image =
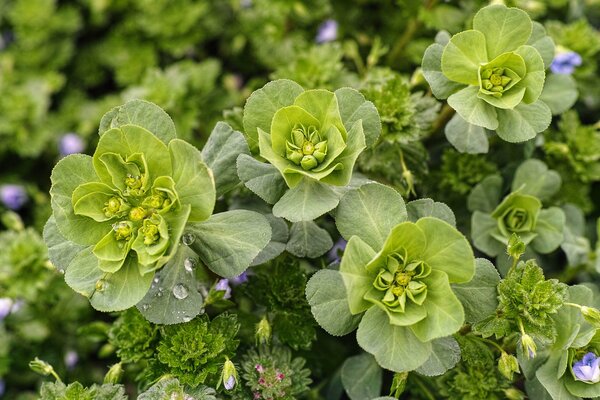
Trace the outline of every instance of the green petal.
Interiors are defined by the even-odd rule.
[[[555,47],[554,42],[552,38],[546,34],[546,30],[542,24],[534,21],[533,24],[533,30],[531,35],[527,43],[536,49],[539,53],[544,61],[545,69],[549,68],[550,65],[553,60],[555,52]]]
[[[274,152],[272,146],[271,137],[265,132],[258,128],[258,136],[260,155],[268,161],[279,170],[289,188],[295,188],[302,179],[304,171],[302,168],[297,166],[283,156]],[[295,174],[286,174],[285,170],[294,171],[299,172]]]
[[[114,231],[110,231],[94,247],[93,250],[94,255],[99,259],[111,262],[104,265],[108,270],[104,272],[116,272],[121,266],[131,247],[133,241],[133,237],[129,240],[116,240]],[[101,265],[101,269],[103,269]]]
[[[133,242],[131,247],[136,253],[138,257],[138,262],[143,266],[148,266],[154,263],[162,256],[169,246],[169,228],[166,222],[158,213],[153,218],[158,219],[158,228],[159,238],[157,242],[147,246],[144,242],[144,236],[141,230],[138,233]]]
[[[326,170],[332,163],[337,162],[338,156],[347,148],[345,141],[341,133],[335,126],[331,125],[327,132],[322,136],[323,140],[327,140],[327,153],[322,161],[312,172],[320,172]]]
[[[452,94],[465,87],[463,84],[451,81],[443,74],[441,66],[441,60],[444,48],[441,44],[435,43],[427,48],[423,56],[422,65],[423,74],[430,86],[435,97],[439,99],[446,99]]]
[[[292,131],[296,126],[300,124],[306,128],[313,126],[317,128],[317,130],[325,129],[319,120],[314,117],[301,107],[296,105],[292,105],[280,109],[274,114],[270,129],[270,134],[273,151],[280,156],[285,157],[286,151],[286,141],[291,140]]]
[[[368,264],[367,269],[371,274],[376,274],[380,268],[386,265],[388,255],[398,252],[402,254],[405,250],[411,260],[420,256],[426,248],[427,244],[427,240],[425,234],[415,223],[409,222],[403,222],[392,229],[387,238],[381,250],[373,260]]]
[[[521,55],[526,65],[527,72],[524,78],[518,83],[516,88],[525,88],[525,93],[523,100],[526,104],[530,104],[536,101],[540,96],[544,86],[545,78],[545,68],[543,59],[537,50],[531,46],[525,45],[519,47],[516,51],[516,53]]]
[[[332,172],[319,180],[325,183],[337,186],[346,186],[350,182],[355,162],[360,154],[366,146],[362,123],[360,120],[354,124],[352,128],[348,133],[348,138],[345,149],[335,160],[336,165],[333,169]]]
[[[495,130],[498,126],[499,123],[496,110],[494,107],[478,97],[479,91],[480,90],[478,86],[470,86],[451,95],[448,99],[448,104],[465,120],[471,124],[484,127],[491,130]]]
[[[294,104],[300,107],[318,120],[320,123],[321,130],[325,132],[329,130],[331,126],[335,126],[339,130],[345,142],[347,137],[347,133],[341,118],[337,97],[334,93],[327,90],[317,89],[313,90],[307,90],[296,97]]]
[[[358,314],[370,308],[373,305],[363,298],[369,290],[373,287],[373,282],[376,274],[370,274],[366,268],[367,265],[375,255],[375,251],[358,237],[353,235],[348,242],[340,265],[340,272],[342,275],[348,296],[349,307],[352,314]]]
[[[128,161],[124,160],[122,155],[110,152],[108,152],[101,155],[99,158],[105,167],[111,177],[111,181],[112,185],[120,190],[120,191],[125,192],[127,188],[125,181],[128,176],[140,176],[147,171],[147,165],[145,161],[145,157],[140,153],[137,153],[128,157]],[[142,187],[145,191],[147,188],[148,176],[145,176]],[[139,161],[138,163],[129,161],[130,157]]]
[[[475,211],[472,216],[471,228],[471,236],[475,247],[489,256],[494,257],[504,252],[506,247],[503,242],[496,239],[496,235],[493,233],[500,233],[498,229],[498,224],[496,220],[488,214],[480,211]]]
[[[75,214],[89,217],[99,222],[107,221],[112,218],[106,216],[103,210],[107,201],[111,198],[118,195],[118,192],[109,186],[99,182],[90,182],[78,186],[73,193],[72,199],[73,209]]]
[[[487,54],[490,59],[494,58],[503,53],[511,51],[526,43],[531,35],[532,31],[532,22],[526,12],[516,8],[508,8],[503,5],[492,5],[483,8],[476,14],[473,20],[473,29],[481,32],[485,37],[485,42],[487,50]]]
[[[483,33],[475,30],[467,30],[454,35],[446,46],[442,55],[441,64],[441,68],[444,75],[450,80],[464,84],[479,86],[479,66],[488,62],[488,57],[486,49],[486,40]]]
[[[376,107],[371,101],[367,101],[363,95],[358,91],[352,88],[344,87],[335,91],[339,107],[339,111],[346,131],[350,131],[353,126],[358,120],[362,120],[362,124],[365,136],[367,146],[373,145],[377,140],[381,134],[382,126],[379,114]]]

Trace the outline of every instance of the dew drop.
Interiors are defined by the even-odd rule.
[[[154,283],[159,283],[159,279],[160,278],[156,277],[153,279]]]
[[[196,264],[193,258],[189,257],[184,260],[184,267],[187,272],[192,273],[196,265]]]
[[[63,268],[59,269],[58,270],[59,273],[64,275],[65,273],[65,269],[61,269]]]
[[[159,288],[159,290],[156,294],[155,296],[158,297],[162,297],[163,294],[161,290]]]
[[[184,316],[183,316],[182,320],[187,323],[187,322],[191,321],[192,318],[186,315]]]
[[[102,279],[101,279],[96,282],[95,287],[96,291],[102,292],[103,291],[106,289],[107,285],[106,281]]]
[[[151,307],[147,304],[143,304],[142,306],[142,310],[145,311],[146,311]]]
[[[196,237],[195,236],[193,233],[187,232],[189,233],[184,233],[181,240],[183,244],[188,246],[190,245],[194,242]]]
[[[180,284],[175,285],[172,290],[174,297],[180,300],[182,300],[188,297],[188,290],[186,286],[180,283]]]

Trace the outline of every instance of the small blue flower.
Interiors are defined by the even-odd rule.
[[[337,39],[338,29],[338,22],[332,19],[328,19],[319,26],[317,35],[315,41],[320,44],[329,42],[333,41]]]
[[[578,361],[573,364],[573,372],[577,380],[588,383],[596,383],[600,382],[600,357],[596,356],[593,352],[589,352],[584,355],[581,361]]]
[[[0,379],[0,397],[2,397],[4,395],[5,391],[5,384],[4,380]]]
[[[232,390],[234,387],[236,383],[235,377],[232,374],[225,383],[224,381],[224,385],[225,389],[230,390]]]
[[[248,274],[245,270],[244,272],[237,276],[232,278],[229,280],[231,284],[232,284],[235,286],[242,284],[248,281]]]
[[[558,52],[555,57],[550,66],[551,71],[556,74],[572,74],[577,66],[579,66],[582,64],[582,60],[581,56],[577,53],[572,51]]]
[[[79,357],[77,352],[73,350],[68,350],[70,351],[67,351],[64,357],[64,361],[65,365],[69,371],[70,370],[73,369],[77,364],[79,360]]]
[[[223,295],[223,299],[227,299],[231,298],[231,290],[228,279],[223,278],[219,280],[215,286],[215,290],[220,291],[225,291],[225,294]]]
[[[76,153],[82,153],[85,148],[85,143],[83,139],[78,135],[74,133],[67,133],[60,138],[58,145],[59,153],[63,156]]]
[[[10,298],[0,298],[0,321],[1,321],[5,318],[11,313],[11,309],[13,304],[13,300]]]
[[[27,194],[24,187],[20,185],[14,184],[7,184],[0,186],[0,201],[8,208],[14,210],[18,210],[27,202],[28,198]]]
[[[340,238],[328,252],[327,254],[327,258],[329,262],[338,262],[341,260],[342,254],[346,248],[347,242],[344,238]]]

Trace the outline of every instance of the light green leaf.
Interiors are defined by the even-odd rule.
[[[88,246],[79,251],[71,261],[65,272],[65,282],[76,292],[86,297],[90,298],[96,289],[96,283],[106,274],[98,268],[98,260],[92,252],[92,246]]]
[[[446,273],[440,271],[436,269],[432,269],[431,274],[422,280],[427,286],[427,296],[423,304],[427,311],[427,317],[420,321],[410,327],[419,340],[426,342],[453,334],[461,328],[465,321],[465,315],[462,305],[452,291]]]
[[[368,352],[374,355],[376,360],[380,366],[386,369],[397,372],[402,372],[415,370],[426,362],[430,355],[432,350],[431,342],[422,343],[408,327],[397,326],[389,324],[388,315],[376,305],[367,311],[359,325],[357,332],[357,339],[359,346]]]
[[[467,122],[459,114],[455,114],[452,118],[446,125],[444,133],[447,139],[460,153],[478,154],[487,153],[489,149],[489,142],[484,128]]]
[[[500,275],[494,266],[489,260],[482,258],[475,259],[475,274],[472,280],[466,283],[451,285],[454,292],[464,308],[465,312],[465,322],[472,324],[477,323],[493,313],[496,309],[498,304],[496,288],[500,280]]]
[[[360,314],[374,305],[364,300],[364,296],[372,287],[375,276],[371,276],[366,269],[367,264],[372,260],[376,252],[357,236],[352,236],[347,243],[345,251],[340,264],[340,271],[347,291],[348,297],[349,308],[352,314]]]
[[[237,172],[244,185],[266,202],[270,204],[276,203],[283,195],[287,189],[286,183],[278,169],[269,163],[264,163],[257,160],[252,157],[242,153],[237,160]]]
[[[545,163],[536,159],[530,159],[523,162],[516,171],[513,180],[511,189],[513,192],[518,190],[522,194],[530,195],[538,198],[543,201],[549,200],[553,195],[557,193],[561,185],[561,177],[555,170],[549,170]]]
[[[600,385],[594,384],[585,383],[580,381],[577,381],[567,372],[564,377],[564,383],[567,390],[573,395],[578,396],[582,398],[589,399],[597,399],[600,395]]]
[[[425,234],[427,246],[423,252],[421,257],[423,261],[427,262],[432,269],[442,271],[446,273],[450,282],[454,283],[467,282],[473,277],[475,268],[475,263],[472,249],[467,239],[455,228],[449,224],[439,219],[431,217],[425,217],[417,221],[416,224]]]
[[[97,310],[105,312],[111,312],[125,310],[137,304],[144,296],[150,288],[154,274],[148,273],[142,276],[139,270],[136,257],[128,256],[124,264],[115,274],[106,273],[101,279],[104,283],[96,285],[96,289],[92,294],[90,298],[91,305]],[[97,288],[101,286],[102,290]]]
[[[247,143],[243,135],[239,132],[234,130],[227,124],[223,122],[218,122],[212,131],[207,142],[202,150],[202,158],[213,173],[216,189],[216,196],[219,197],[233,188],[240,182],[236,171],[236,161],[239,155],[244,154],[249,155],[250,153]]]
[[[266,132],[270,132],[271,126],[271,122],[275,113],[281,108],[293,104],[296,97],[305,90],[296,83],[290,80],[280,79],[268,83],[260,89],[253,92],[246,102],[244,109],[243,123],[245,132],[251,151],[255,153],[258,151],[258,127]]]
[[[299,107],[311,115],[318,120],[322,132],[327,132],[331,126],[335,126],[339,131],[344,139],[347,139],[346,129],[342,121],[336,95],[330,91],[322,89],[315,89],[311,90],[307,90],[297,96],[294,101],[294,105]],[[279,131],[275,126],[276,117],[275,115],[271,129],[271,135]],[[275,138],[273,138],[274,147],[278,152]],[[291,132],[290,128],[287,132]]]
[[[367,101],[362,94],[353,88],[346,87],[338,89],[334,92],[337,100],[342,121],[347,131],[350,131],[354,124],[361,119],[364,133],[366,146],[372,146],[377,140],[381,133],[381,121],[377,109],[371,101]]]
[[[252,262],[251,266],[261,265],[262,264],[277,257],[286,250],[286,246],[289,236],[288,224],[282,218],[278,218],[270,214],[263,214],[269,223],[272,231],[271,239],[267,246],[260,252]]]
[[[541,100],[548,105],[553,115],[559,115],[570,109],[575,103],[579,95],[577,88],[577,84],[575,80],[571,75],[563,74],[549,74],[546,78],[545,85],[540,97]]]
[[[533,46],[539,53],[542,57],[545,67],[544,69],[548,69],[554,57],[555,46],[553,41],[551,37],[546,34],[546,31],[543,25],[537,22],[533,21],[533,28],[532,33],[527,43],[529,45]]]
[[[338,271],[332,270],[320,270],[311,277],[306,286],[306,297],[308,302],[311,307],[311,312],[320,326],[330,334],[334,336],[342,336],[347,334],[356,329],[363,314],[354,315],[350,312],[346,290],[342,276]]]
[[[358,236],[372,248],[377,249],[381,248],[388,235],[393,227],[406,220],[407,213],[404,201],[399,193],[394,189],[378,183],[369,183],[348,192],[341,199],[335,214],[336,225],[341,235],[348,240],[354,235]]]
[[[170,116],[160,107],[148,101],[138,99],[134,99],[120,106],[114,108],[104,115],[100,121],[99,134],[102,135],[107,131],[113,128],[118,128],[124,125],[137,125],[144,128],[158,137],[164,143],[168,145],[169,141],[176,138],[176,131],[174,123]]]
[[[342,366],[341,373],[341,379],[345,390],[351,400],[356,400],[373,399],[381,394],[382,378],[382,370],[372,355],[363,353],[346,359]]]
[[[585,217],[581,209],[572,204],[568,203],[561,207],[566,217],[564,232],[564,239],[561,245],[561,249],[565,252],[569,266],[575,266],[583,264],[587,262],[591,253],[591,245],[589,240],[585,235]]]
[[[474,188],[469,195],[468,200],[468,207],[469,211],[480,211],[488,213],[492,213],[500,202],[500,199],[503,181],[502,177],[498,175],[493,175],[487,177]]]
[[[86,247],[69,241],[63,237],[58,229],[54,216],[51,216],[48,220],[44,227],[43,233],[43,237],[48,249],[48,257],[52,264],[60,271],[65,271],[70,263],[77,254]]]
[[[91,157],[80,154],[74,154],[61,159],[53,169],[51,177],[52,186],[50,190],[52,210],[60,233],[68,240],[84,246],[96,244],[107,232],[112,230],[110,221],[97,222],[88,217],[74,214],[72,202],[72,194],[77,187],[82,184],[100,180],[94,171]]]
[[[490,257],[494,257],[500,254],[504,253],[506,246],[501,242],[494,238],[495,237],[491,234],[498,231],[498,222],[491,215],[480,211],[476,211],[472,214],[471,227],[471,236],[475,247]]]
[[[551,356],[546,363],[541,366],[536,372],[536,376],[539,381],[552,397],[555,400],[580,400],[580,398],[571,394],[567,389],[562,379],[557,379],[557,372],[561,354],[559,353]]]
[[[524,78],[516,84],[513,90],[521,87],[525,88],[525,94],[523,98],[523,101],[528,104],[535,102],[539,97],[544,86],[545,76],[545,66],[542,57],[534,47],[527,45],[519,47],[515,52],[520,55],[521,55],[526,65],[527,72]]]
[[[303,221],[293,223],[290,232],[289,240],[286,246],[286,250],[291,254],[300,258],[316,258],[326,253],[333,246],[333,242],[328,232],[320,227],[312,221]]]
[[[475,16],[473,20],[473,29],[482,32],[485,37],[485,43],[489,59],[493,59],[500,54],[514,50],[528,41],[532,31],[532,22],[526,12],[516,8],[508,8],[503,5],[491,5],[481,9]]]
[[[137,308],[148,321],[157,324],[175,324],[189,321],[203,311],[202,307],[203,301],[202,295],[196,289],[197,284],[195,268],[202,268],[199,264],[198,256],[187,246],[178,243],[175,254],[164,267],[155,274],[152,285],[142,300],[137,304]]]
[[[493,96],[488,93],[485,93],[480,90],[476,96],[492,106],[501,109],[512,109],[522,102],[524,94],[526,90],[525,87],[518,87],[518,84],[503,93],[501,97],[497,97]]]
[[[452,336],[436,339],[432,341],[432,351],[430,356],[425,363],[418,368],[416,372],[422,375],[429,376],[440,376],[450,369],[451,369],[460,361],[461,353],[458,343]]]
[[[339,196],[327,185],[311,179],[303,178],[299,184],[285,193],[273,207],[273,215],[284,218],[291,222],[308,221],[313,220],[336,207],[339,202]]]
[[[333,172],[320,179],[324,183],[336,186],[346,186],[351,182],[354,165],[359,155],[366,147],[362,123],[358,120],[353,126],[348,133],[348,138],[347,145],[343,152],[337,157],[332,165],[333,166]]]
[[[476,30],[467,30],[454,35],[444,49],[441,60],[441,68],[444,75],[449,79],[453,81],[468,85],[479,86],[479,67],[493,57],[488,58],[486,47],[486,40],[484,34]]]
[[[193,146],[183,140],[175,139],[169,143],[173,173],[172,177],[175,182],[178,195],[182,205],[188,204],[192,206],[188,221],[195,222],[203,221],[210,217],[213,211],[216,197],[215,184],[212,173],[204,163],[200,152]]]
[[[497,111],[494,107],[478,97],[479,87],[474,86],[470,86],[451,95],[448,99],[448,103],[463,119],[472,124],[492,130],[498,128],[499,121],[497,117]]]
[[[504,140],[513,143],[521,142],[529,140],[535,137],[538,132],[542,132],[549,127],[552,117],[549,107],[543,101],[539,100],[531,104],[526,104],[522,103],[512,110],[497,109],[497,112],[499,125],[496,130],[497,134]]]
[[[368,270],[374,277],[379,271],[379,269],[387,263],[387,256],[392,253],[404,250],[411,256],[416,257],[423,254],[427,245],[427,239],[425,234],[421,228],[416,224],[411,222],[402,222],[394,227],[386,239],[382,249],[378,252],[376,257],[368,264]],[[423,257],[418,257],[419,260],[428,261]]]
[[[208,220],[197,223],[188,223],[184,235],[192,234],[195,238],[190,246],[199,256],[202,262],[215,273],[226,278],[232,278],[239,275],[245,270],[264,247],[269,243],[271,235],[271,228],[265,217],[256,212],[244,210],[234,210],[212,215]]]
[[[424,198],[411,201],[407,205],[408,219],[412,222],[416,222],[420,219],[426,217],[434,217],[442,220],[455,227],[456,225],[456,220],[453,211],[445,204],[440,202],[436,202],[428,198]]]
[[[286,155],[286,142],[290,140],[290,135],[294,128],[299,124],[305,127],[313,126],[322,134],[328,131],[329,126],[326,127],[322,125],[320,120],[303,108],[297,105],[286,106],[281,108],[274,114],[270,128],[271,129],[264,132],[270,132],[271,146],[274,152],[279,155]],[[334,99],[333,93],[328,91]],[[264,157],[262,149],[260,154]],[[315,92],[311,91],[302,94]],[[330,142],[327,147],[331,147]],[[345,138],[345,134],[341,136]],[[336,150],[330,149],[327,150]]]
[[[430,86],[435,97],[439,99],[445,99],[452,94],[465,87],[464,84],[454,82],[449,79],[443,74],[441,66],[441,60],[444,49],[444,46],[438,43],[434,43],[427,48],[424,54],[422,62],[422,68],[423,74]]]
[[[550,208],[541,210],[539,214],[535,230],[537,235],[531,244],[534,250],[542,254],[546,254],[558,249],[564,238],[565,214],[559,207],[552,207]]]

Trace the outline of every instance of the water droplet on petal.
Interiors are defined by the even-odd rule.
[[[97,291],[101,292],[105,290],[107,286],[107,282],[105,280],[101,279],[96,282],[95,287],[96,291]]]
[[[196,263],[194,259],[190,257],[189,257],[184,260],[184,267],[187,272],[192,273],[196,265]]]
[[[188,232],[182,235],[182,240],[183,244],[188,246],[192,244],[195,240],[196,236],[192,233]]]
[[[174,297],[180,300],[182,300],[188,297],[188,290],[186,286],[180,283],[180,284],[175,285],[172,290]]]

